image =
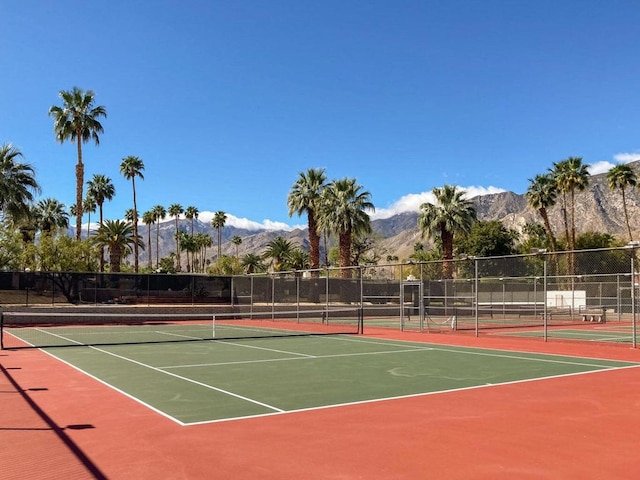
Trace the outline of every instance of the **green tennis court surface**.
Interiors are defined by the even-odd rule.
[[[550,338],[573,340],[599,342],[622,343],[627,343],[631,344],[633,341],[633,335],[631,327],[603,327],[596,329],[575,329],[567,328],[559,329],[555,328],[548,331],[546,335]],[[530,330],[514,332],[502,332],[496,334],[499,335],[542,338],[545,334],[540,328],[534,330]],[[636,334],[636,342],[640,342],[640,335]]]
[[[55,347],[46,349],[48,353],[183,425],[249,417],[470,388],[634,366],[639,364],[626,362],[392,341],[356,336],[336,335],[190,342],[128,345],[87,346],[68,348]]]

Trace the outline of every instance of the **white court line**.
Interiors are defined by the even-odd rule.
[[[265,363],[277,361],[284,361],[318,359],[348,357],[372,355],[380,355],[398,353],[413,353],[421,351],[430,351],[435,349],[429,348],[423,348],[418,350],[394,350],[369,352],[349,353],[311,356],[270,359],[253,360],[229,362],[208,363],[200,364],[174,365],[170,366],[156,367],[162,369],[170,369],[196,367],[215,366],[223,366],[240,364],[261,363]]]
[[[640,365],[630,365],[632,366],[617,367],[610,369],[605,369],[541,377],[506,382],[491,384],[485,384],[466,387],[435,391],[380,398],[329,405],[291,410],[283,412],[261,414],[204,421],[184,423],[184,426],[200,425],[255,418],[312,411],[374,403],[435,395],[447,393],[479,389],[484,388],[511,385],[546,380],[598,373],[614,370],[620,370],[632,368],[640,368]]]
[[[247,345],[234,342],[224,341],[222,342],[226,345],[229,345],[246,348],[260,350],[270,351],[272,352],[293,355],[310,358],[315,358],[315,356],[307,354],[276,349],[275,349],[253,345]]]
[[[103,349],[91,346],[92,349],[138,365],[185,381],[191,383],[240,399],[278,412],[285,412],[282,409],[232,392],[201,382],[170,372],[161,369],[127,357],[113,353]]]
[[[522,356],[507,354],[500,354],[483,352],[477,350],[485,350],[489,351],[506,352],[504,350],[476,347],[463,347],[445,348],[436,344],[428,344],[432,350],[471,355],[487,356],[518,359],[560,364],[575,365],[603,368],[618,368],[600,364],[594,364],[571,361],[564,361],[556,359],[546,358],[534,358],[526,356]],[[578,357],[569,355],[548,353],[532,352],[517,352],[521,354],[529,355],[585,359],[598,361],[611,362],[638,363],[627,361],[611,360],[587,357]],[[342,338],[344,340],[359,342],[360,341],[367,343],[388,345],[389,343],[378,341],[373,341]],[[402,344],[395,341],[391,345],[401,346]],[[415,345],[414,348],[424,348]]]
[[[91,349],[138,365],[181,380],[221,393],[264,407],[275,412],[283,413],[285,410],[232,392],[167,371],[158,368],[106,350],[92,346],[87,346]],[[100,379],[80,368],[50,353],[45,350],[46,353],[56,358],[79,371],[95,379],[134,400],[148,407],[157,412],[161,413],[166,417],[171,419],[184,426],[184,423],[146,403],[134,396],[129,394],[118,388]],[[56,334],[51,334],[57,337],[81,345],[79,342],[72,340]]]
[[[463,350],[452,348],[442,348],[433,344],[426,348],[409,342],[399,341],[394,342],[356,339],[348,337],[326,337],[326,339],[335,339],[376,344],[410,347],[415,350],[402,350],[398,353],[409,353],[413,351],[428,350],[439,350],[452,353],[471,354],[555,363],[574,365],[588,366],[599,370],[558,375],[506,382],[494,384],[487,384],[434,392],[427,392],[398,396],[387,397],[339,404],[293,410],[288,411],[199,382],[190,379],[102,349],[94,347],[89,348],[139,365],[203,387],[260,405],[272,410],[272,413],[188,423],[183,422],[156,408],[76,366],[44,350],[44,352],[105,385],[110,388],[145,406],[180,425],[185,426],[219,422],[273,415],[317,410],[321,409],[398,399],[415,397],[494,386],[557,378],[630,368],[638,368],[638,364],[619,367],[579,362],[562,361],[551,359],[536,358],[472,351],[479,349],[475,347],[459,347]],[[370,352],[351,354],[342,354],[338,356],[348,356],[370,354],[393,353],[391,350],[384,352]],[[536,352],[520,352],[525,354],[570,357],[565,355],[553,354],[547,354]],[[59,335],[52,334],[68,341],[79,343]],[[491,349],[483,349],[484,350],[504,352],[503,350]],[[291,359],[304,359],[304,357]],[[625,363],[633,363],[631,362],[619,361]]]

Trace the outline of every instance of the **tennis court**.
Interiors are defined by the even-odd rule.
[[[630,345],[633,343],[634,337],[633,326],[628,325],[586,326],[585,328],[556,328],[550,329],[546,332],[547,337],[551,339],[556,339],[571,340],[587,342],[599,342]],[[540,329],[523,329],[516,331],[503,331],[495,334],[502,335],[532,338],[542,338],[546,333]],[[636,343],[640,342],[640,336],[636,331],[635,336]]]
[[[466,389],[635,366],[635,363],[595,359],[468,348],[385,340],[343,335],[300,336],[188,342],[170,342],[139,344],[47,348],[46,352],[182,425],[275,414]],[[76,341],[55,332],[54,339]],[[111,326],[109,340],[117,328]],[[178,335],[185,336],[183,325]],[[140,327],[133,327],[136,336]],[[127,331],[132,327],[119,327]]]
[[[517,336],[433,334],[370,328],[361,334],[362,320],[352,309],[327,313],[236,314],[187,318],[154,314],[154,319],[133,316],[128,320],[73,316],[63,323],[58,315],[32,325],[18,314],[4,325],[4,342],[14,346],[2,352],[2,373],[9,381],[3,393],[16,392],[12,408],[1,413],[11,456],[4,456],[0,466],[9,478],[50,478],[52,459],[47,451],[59,451],[60,472],[86,469],[72,478],[423,478],[425,470],[450,478],[467,478],[481,467],[487,472],[481,478],[512,478],[513,471],[581,475],[606,458],[614,459],[596,471],[628,471],[629,462],[619,462],[620,454],[631,447],[640,415],[625,411],[639,383],[637,350],[596,345],[592,351],[581,344],[534,342]],[[571,441],[581,459],[561,465],[540,460]]]

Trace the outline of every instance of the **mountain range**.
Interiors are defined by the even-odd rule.
[[[622,197],[620,190],[612,191],[608,186],[605,173],[591,176],[588,188],[575,194],[576,225],[578,233],[589,231],[604,232],[626,238],[626,228]],[[508,191],[474,197],[473,200],[479,220],[496,220],[502,222],[506,227],[521,231],[525,224],[532,222],[542,223],[538,213],[528,205],[525,195]],[[421,235],[417,225],[418,212],[404,212],[387,218],[372,220],[372,228],[379,241],[379,247],[387,255],[394,255],[401,259],[405,258],[413,252],[415,242],[428,242]],[[262,254],[270,241],[280,235],[303,248],[308,249],[307,229],[281,230],[248,230],[226,225],[222,231],[222,253],[227,255]],[[159,223],[159,250],[161,259],[175,250],[175,219]],[[640,217],[640,188],[628,188],[625,193],[632,231],[638,232],[638,221]],[[208,250],[207,257],[213,259],[217,254],[217,231],[209,223],[194,220],[194,232],[209,234],[213,240],[213,246]],[[561,198],[548,210],[551,226],[559,236],[562,226]],[[178,228],[191,233],[191,220],[179,219]],[[148,241],[148,226],[140,225],[139,232],[146,245]],[[151,237],[153,253],[155,259],[156,225],[151,225]],[[147,265],[148,251],[140,253],[140,265]],[[243,240],[237,247],[230,242],[235,235]],[[640,176],[640,162],[629,163]]]

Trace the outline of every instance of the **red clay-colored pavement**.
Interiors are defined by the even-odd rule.
[[[640,368],[631,368],[403,399],[196,426],[183,427],[37,350],[1,351],[3,405],[0,411],[0,477],[6,480],[30,478],[191,479],[411,479],[434,478],[461,479],[635,479],[640,466]],[[631,348],[456,335],[433,335],[384,332],[385,337],[473,346],[640,361],[640,351]]]

